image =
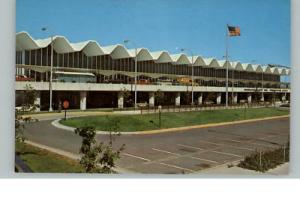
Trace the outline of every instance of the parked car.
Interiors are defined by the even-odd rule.
[[[150,80],[144,79],[139,79],[138,81],[137,79],[137,84],[142,84],[142,85],[146,84],[150,84]],[[134,81],[132,81],[132,84],[134,84]]]
[[[24,75],[17,75],[15,79],[17,81],[34,81],[34,79],[26,76]]]

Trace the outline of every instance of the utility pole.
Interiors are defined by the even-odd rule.
[[[53,111],[52,104],[52,94],[53,96],[52,92],[53,93],[52,89],[53,73],[53,35],[51,35],[51,44],[50,42],[51,50],[50,66],[50,73],[49,88],[49,112],[52,112]],[[48,31],[49,30],[45,27],[44,27],[40,30],[44,31]]]
[[[134,107],[136,110],[137,106],[137,63],[138,65],[137,60],[137,47],[133,41],[129,40],[124,40],[125,45],[126,44],[130,42],[133,44],[135,51],[135,68],[134,66],[135,70],[134,83]]]
[[[189,51],[191,55],[192,59],[191,57],[191,63],[192,61],[191,66],[191,72],[192,72],[191,76],[192,84],[191,91],[192,99],[191,104],[194,105],[194,56],[193,51],[189,50],[191,49],[182,48],[181,50],[182,52],[185,51]]]

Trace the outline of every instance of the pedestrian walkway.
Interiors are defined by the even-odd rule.
[[[48,112],[46,113],[36,113],[25,115],[22,116],[25,117],[30,117],[40,120],[38,121],[51,120],[60,119],[65,117],[65,113],[63,112],[54,112],[48,113]],[[112,112],[96,111],[68,111],[67,113],[67,117],[75,117],[90,116],[105,115],[109,115],[113,114]]]
[[[289,163],[286,163],[281,165],[264,173],[257,171],[242,168],[235,166],[239,163],[234,163],[234,166],[230,167],[228,164],[224,165],[217,166],[213,168],[210,168],[206,170],[199,171],[199,174],[218,175],[250,175],[254,176],[259,175],[259,176],[264,175],[288,175],[289,171]]]

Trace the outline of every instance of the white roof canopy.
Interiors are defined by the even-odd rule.
[[[185,54],[179,53],[181,54],[173,54],[169,56],[172,58],[172,59],[174,63],[174,64],[179,65],[187,64],[186,65],[192,64],[189,60],[187,56]]]
[[[131,49],[127,50],[129,53],[131,57],[135,57],[135,53],[137,53],[137,60],[140,61],[146,61],[153,60],[153,58],[150,53],[148,49],[144,48],[137,48],[137,52],[135,52],[135,49]]]
[[[226,68],[228,63],[228,68],[232,70],[245,71],[261,73],[261,72],[265,73],[283,75],[290,75],[291,71],[292,70],[288,69],[277,67],[263,66],[254,64],[244,63],[238,62],[240,61],[231,62],[224,60],[218,60],[214,58],[205,58],[201,56],[194,55],[193,57],[187,55],[183,53],[170,55],[167,51],[159,51],[151,52],[146,48],[137,48],[137,61],[148,61],[152,60],[157,63],[171,63],[175,65],[188,65],[208,67],[217,68]],[[53,36],[52,38],[54,50],[58,53],[65,53],[82,51],[85,55],[89,56],[110,55],[112,59],[133,58],[135,57],[135,49],[128,49],[124,46],[120,44],[107,46],[102,46],[96,41],[91,40],[75,43],[70,43],[66,37],[62,36]],[[35,40],[26,32],[20,32],[16,34],[16,51],[28,50],[32,50],[44,48],[51,44],[51,37],[44,39],[39,39]]]

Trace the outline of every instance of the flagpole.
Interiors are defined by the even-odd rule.
[[[235,72],[233,68],[232,71],[232,86],[231,99],[231,104],[235,103],[234,102],[234,72]]]
[[[228,23],[226,26],[226,46],[225,44],[226,48],[225,50],[226,64],[226,108],[228,108],[228,29],[227,31],[228,27]]]

